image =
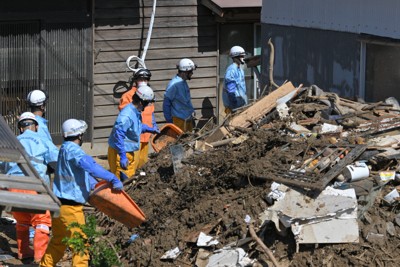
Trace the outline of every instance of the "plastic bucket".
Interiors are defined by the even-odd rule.
[[[165,147],[170,143],[176,142],[178,140],[179,136],[183,134],[183,132],[180,128],[173,124],[169,123],[167,124],[166,124],[160,129],[160,133],[157,134],[152,137],[151,142],[152,147],[155,152],[158,152]]]
[[[346,180],[354,182],[355,181],[370,177],[369,176],[369,169],[367,165],[365,163],[361,162],[353,165],[349,165],[343,170],[343,174],[346,179]]]
[[[90,195],[88,202],[93,206],[107,215],[112,218],[120,222],[126,226],[130,228],[136,227],[145,221],[145,216],[143,212],[126,192],[120,191],[111,190],[111,185],[105,181],[102,181],[97,184],[95,189]]]

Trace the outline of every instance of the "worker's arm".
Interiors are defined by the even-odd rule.
[[[237,89],[236,82],[234,81],[227,81],[225,85],[227,92],[228,98],[231,105],[232,105],[231,108],[234,109],[237,107],[237,101],[236,97],[235,92]]]
[[[153,128],[157,129],[159,132],[159,128],[156,121],[154,111],[152,114],[152,122]]]
[[[79,163],[78,163],[80,167],[90,174],[91,176],[100,178],[101,179],[105,180],[112,183],[113,185],[113,189],[119,190],[123,190],[123,185],[121,181],[112,173],[106,170],[95,161],[91,156],[85,155],[80,159]],[[90,181],[92,187],[95,182],[92,178]]]
[[[164,116],[166,120],[166,122],[171,123],[172,123],[172,115],[171,111],[172,107],[172,103],[170,99],[168,97],[164,96],[163,106],[163,110]]]
[[[120,112],[126,105],[127,105],[132,102],[132,98],[133,92],[132,95],[130,91],[128,91],[124,93],[120,99],[119,105],[118,108]],[[130,89],[133,90],[133,89],[134,88]]]
[[[124,144],[124,140],[126,136],[126,133],[122,130],[118,128],[115,128],[117,129],[113,132],[115,140],[115,145],[117,149],[117,151],[120,157],[120,162],[121,168],[126,170],[129,164],[129,162],[126,156],[126,153]]]
[[[156,127],[152,126],[154,127],[151,127],[143,123],[142,126],[141,134],[142,133],[146,133],[146,132],[150,133],[154,133],[155,134],[160,132],[157,126]]]
[[[43,139],[47,148],[47,152],[44,157],[45,165],[46,163],[48,167],[50,167],[53,172],[56,170],[57,163],[58,159],[59,150],[54,144],[54,143],[49,140],[45,139]]]

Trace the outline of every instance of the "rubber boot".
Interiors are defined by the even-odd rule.
[[[20,260],[28,258],[32,258],[34,254],[33,250],[29,247],[29,229],[27,228],[26,230],[22,231],[18,230],[16,231],[17,239],[18,253],[18,257]]]
[[[33,245],[34,247],[34,261],[38,264],[41,260],[46,251],[50,239],[49,235],[49,231],[44,230],[40,229],[36,229],[34,239]]]

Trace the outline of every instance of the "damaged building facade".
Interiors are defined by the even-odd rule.
[[[400,80],[400,76],[398,71],[400,62],[400,33],[398,29],[398,24],[400,16],[400,2],[393,0],[385,1],[385,3],[370,0],[347,1],[341,0],[332,2],[318,1],[264,0],[261,19],[263,61],[263,70],[269,70],[269,48],[267,42],[270,37],[275,47],[274,79],[276,83],[280,85],[287,79],[296,84],[302,83],[307,86],[314,83],[325,90],[353,99],[363,99],[368,102],[379,101],[391,96],[400,99],[400,93],[397,89]],[[263,83],[268,83],[268,71],[263,71]]]

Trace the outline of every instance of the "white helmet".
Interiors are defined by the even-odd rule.
[[[88,127],[85,121],[81,120],[73,119],[67,119],[62,125],[62,129],[64,138],[68,137],[77,136],[82,134],[85,133]]]
[[[46,101],[47,100],[47,96],[45,92],[41,90],[33,90],[28,94],[27,99],[29,106],[39,106],[43,105]]]
[[[187,58],[184,58],[180,60],[177,66],[177,68],[181,71],[192,71],[196,69],[197,67],[197,65],[191,60]]]
[[[155,96],[153,91],[150,87],[146,85],[141,85],[143,86],[139,86],[136,91],[137,96],[142,100],[152,102],[155,100]]]
[[[19,127],[20,127],[24,126],[22,124],[23,121],[28,120],[34,121],[36,124],[37,125],[38,125],[38,121],[36,119],[35,115],[33,113],[29,112],[25,112],[21,114],[19,118],[18,123]]]
[[[240,46],[233,46],[230,50],[229,56],[232,58],[240,56],[245,56],[246,54],[244,49]]]

